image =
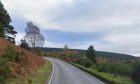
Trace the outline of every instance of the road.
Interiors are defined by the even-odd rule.
[[[57,59],[51,58],[45,58],[48,59],[53,65],[54,69],[52,75],[52,76],[49,82],[51,83],[49,84],[106,84],[104,83],[98,79],[94,77],[79,69],[63,61]]]

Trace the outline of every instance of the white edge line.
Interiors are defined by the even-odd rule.
[[[52,84],[51,83],[54,73],[54,66],[52,62],[52,68],[53,66],[51,76],[49,81],[48,84]]]

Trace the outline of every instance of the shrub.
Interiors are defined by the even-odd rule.
[[[82,65],[84,65],[84,63],[85,59],[83,58],[79,58],[81,57],[77,58],[77,59],[75,63]]]
[[[10,69],[8,65],[8,61],[5,59],[4,58],[0,58],[0,84],[5,84],[5,81],[7,77],[8,77],[10,73]]]
[[[84,62],[84,66],[87,68],[91,67],[93,64],[93,62],[91,60],[87,59],[82,62]]]
[[[42,55],[44,56],[48,56],[48,53],[46,51],[42,51]]]
[[[109,67],[108,67],[103,64],[102,65],[98,65],[97,68],[99,72],[109,72]]]
[[[11,72],[9,65],[8,66],[9,61],[16,61],[14,60],[18,57],[18,53],[14,47],[8,46],[5,50],[4,54],[1,56],[0,57],[0,84],[5,84],[5,81],[9,76]]]
[[[123,76],[130,76],[131,74],[132,69],[132,65],[126,64],[101,64],[96,67],[98,70],[98,71],[103,72],[108,72],[116,75],[117,74]]]
[[[30,50],[30,48],[27,42],[25,42],[27,41],[23,39],[23,41],[21,38],[21,42],[20,47],[21,47],[27,50]]]
[[[91,67],[93,64],[93,63],[90,59],[84,58],[77,58],[77,61],[75,63],[85,66],[87,68]]]
[[[38,48],[34,48],[30,51],[33,53],[39,56],[42,56],[43,54],[42,50]]]
[[[5,49],[5,53],[1,56],[4,56],[2,57],[8,59],[10,61],[15,61],[15,59],[19,56],[18,53],[14,47],[9,46]]]
[[[133,69],[131,78],[137,83],[135,84],[140,84],[140,64],[136,65]]]

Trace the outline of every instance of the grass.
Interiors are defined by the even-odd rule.
[[[82,70],[83,70],[92,75],[100,79],[108,84],[134,84],[130,78],[128,77],[116,76],[112,74],[103,72],[99,72],[98,70],[91,68],[85,68],[85,67],[78,64],[72,63],[71,64],[77,67]]]
[[[47,61],[48,62],[44,62],[46,63],[38,69],[37,70],[33,70],[32,73],[31,73],[25,78],[21,80],[20,79],[20,84],[44,84],[48,78],[50,74],[52,67],[51,63]],[[8,80],[6,84],[19,84],[19,80],[17,79],[12,79]],[[28,80],[29,83],[27,83]]]

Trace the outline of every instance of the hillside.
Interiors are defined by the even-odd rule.
[[[98,55],[105,58],[116,60],[132,60],[137,58],[131,55],[122,54],[109,52],[97,51],[96,50],[97,55]],[[55,51],[59,51],[57,52],[62,51],[62,48],[53,48],[43,47],[45,48],[40,48],[43,50],[48,52]],[[72,49],[70,50],[77,51],[82,55],[85,55],[83,54],[87,51],[85,50],[76,49]]]
[[[30,62],[32,66],[36,67],[41,64],[38,64],[42,62],[39,61],[43,61],[45,60],[40,57],[34,54],[31,53],[33,52],[30,52],[18,46],[16,46],[7,40],[6,40],[2,38],[0,38],[0,54],[2,54],[4,52],[7,47],[12,47],[16,49],[18,53],[24,53],[25,57],[26,55],[30,61],[28,62]],[[37,63],[37,62],[38,62],[39,63]]]
[[[6,80],[10,78],[16,78],[21,79],[25,77],[34,69],[39,67],[45,63],[43,62],[45,62],[43,58],[34,54],[33,54],[30,52],[24,49],[17,46],[16,46],[7,40],[6,40],[2,38],[0,38],[0,67],[1,65],[0,70],[0,82],[4,82],[5,80],[6,78]]]

